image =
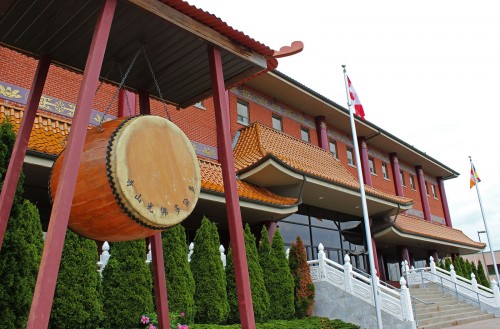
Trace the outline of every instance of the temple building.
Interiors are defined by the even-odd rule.
[[[278,226],[287,246],[299,235],[305,243],[309,258],[316,258],[318,243],[324,244],[328,258],[340,262],[347,253],[351,256],[353,266],[363,271],[369,271],[356,166],[361,166],[365,183],[368,209],[379,274],[383,280],[397,281],[401,275],[399,265],[403,259],[418,267],[423,265],[431,254],[436,260],[450,255],[477,252],[485,245],[474,241],[452,225],[445,189],[445,181],[457,177],[457,172],[369,121],[356,118],[361,164],[356,164],[350,131],[348,110],[278,71],[273,70],[238,84],[228,90],[232,143],[243,222],[248,223],[259,233],[261,225],[267,225],[271,232]],[[52,65],[39,107],[24,163],[26,197],[37,203],[41,211],[44,229],[47,229],[51,207],[47,189],[52,164],[65,145],[75,110],[76,97],[82,78],[81,74]],[[226,246],[229,242],[221,168],[218,157],[214,103],[210,97],[183,108],[151,98],[151,111],[153,115],[167,116],[186,133],[196,151],[202,174],[202,187],[199,201],[194,211],[184,223],[191,240],[203,215],[218,223],[222,241]],[[34,59],[6,47],[0,47],[0,55],[3,63],[0,67],[0,113],[3,121],[7,118],[19,128],[36,64]],[[96,126],[104,115],[106,121],[115,117],[140,114],[138,93],[120,90],[120,97],[112,98],[118,87],[104,82],[98,89],[89,127]]]

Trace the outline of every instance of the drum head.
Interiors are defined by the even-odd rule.
[[[200,193],[201,179],[199,164],[192,144],[183,132],[175,125],[167,119],[156,116],[138,116],[126,120],[115,130],[108,143],[107,156],[107,166],[109,183],[121,208],[132,218],[144,226],[156,229],[162,229],[177,224],[186,218],[192,211],[196,204]]]

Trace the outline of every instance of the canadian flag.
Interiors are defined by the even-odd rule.
[[[363,107],[353,86],[348,76],[347,77],[348,84],[350,99],[352,100],[356,115],[360,116],[364,121],[365,119],[365,115]]]

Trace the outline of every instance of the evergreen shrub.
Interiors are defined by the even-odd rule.
[[[141,314],[148,314],[153,312],[152,281],[151,273],[145,261],[146,255],[146,248],[145,239],[139,240],[113,243],[111,247],[111,256],[106,266],[103,271],[103,305],[105,317],[105,328],[137,328]]]
[[[0,256],[0,328],[17,328],[26,327],[43,248],[43,239],[39,213],[37,207],[28,201],[22,198],[24,176],[21,172],[14,196],[12,207],[5,233]],[[0,126],[0,188],[2,187],[16,137],[12,125],[7,118]]]
[[[259,262],[263,270],[266,287],[270,299],[269,316],[270,319],[278,319],[285,320],[293,318],[295,312],[294,307],[294,281],[290,271],[282,237],[277,228],[272,240],[272,247],[269,243],[268,232],[265,226],[262,227],[261,238],[259,245]]]
[[[103,319],[103,313],[101,297],[99,289],[101,279],[96,267],[96,263],[98,258],[97,246],[95,241],[81,237],[69,230],[66,235],[57,282],[49,325],[49,328],[59,329],[72,328],[99,328],[100,324]]]
[[[168,298],[169,310],[172,313],[185,313],[184,323],[193,323],[195,315],[194,303],[195,283],[191,271],[187,257],[188,251],[188,247],[186,243],[186,236],[184,227],[179,224],[165,230],[162,234],[162,243],[165,266],[165,272]]]
[[[300,236],[297,236],[295,243],[292,243],[289,254],[289,264],[292,275],[294,278],[295,292],[294,290],[295,312],[295,316],[300,319],[311,315],[314,302],[315,292],[315,287],[312,280],[307,262],[306,250]]]
[[[191,269],[195,283],[195,292],[194,296],[196,313],[195,320],[198,323],[211,323],[222,324],[226,322],[229,311],[229,306],[226,293],[226,280],[223,265],[220,256],[219,246],[220,244],[216,225],[204,217],[200,227],[197,231],[194,240],[194,249],[190,262]]]

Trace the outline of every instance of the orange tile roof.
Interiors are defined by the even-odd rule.
[[[241,130],[234,152],[235,156],[235,166],[237,172],[242,172],[247,170],[258,164],[260,161],[269,156],[273,156],[295,170],[323,180],[355,190],[359,190],[359,181],[330,153],[318,147],[302,141],[283,133],[257,123],[253,124]],[[413,201],[412,199],[397,196],[380,191],[372,187],[365,185],[366,194],[394,202],[406,205],[410,205]]]
[[[239,196],[243,198],[281,206],[291,206],[297,204],[297,199],[293,198],[283,197],[273,193],[266,189],[237,179],[238,192]],[[215,192],[222,193],[224,192],[221,166],[219,163],[212,160],[204,159],[199,158],[200,167],[202,174],[202,189]]]
[[[39,112],[36,116],[27,149],[51,155],[58,155],[65,148],[65,140],[68,136],[71,124],[67,121],[58,118],[54,118],[47,114],[43,114]],[[14,126],[16,133],[19,128],[24,112],[22,109],[3,105],[0,105],[0,120],[3,121],[8,117],[10,121]]]
[[[471,246],[475,248],[483,249],[486,245],[483,243],[477,242],[471,239],[460,230],[448,227],[444,225],[432,222],[413,216],[406,214],[399,214],[396,219],[392,224],[393,227],[402,232],[435,239],[457,243],[463,245]]]
[[[30,150],[52,155],[57,155],[64,150],[66,137],[69,133],[71,123],[42,112],[38,112],[35,119],[34,126],[29,139],[28,150]],[[275,194],[266,189],[239,180],[237,180],[239,197],[249,200],[260,202],[281,207],[288,207],[296,204],[298,199],[283,197]],[[199,158],[200,167],[202,176],[202,190],[220,193],[224,193],[221,167],[219,163],[210,160]],[[16,132],[19,128],[24,113],[23,109],[4,105],[0,105],[0,121],[4,121],[8,117],[13,124]]]

